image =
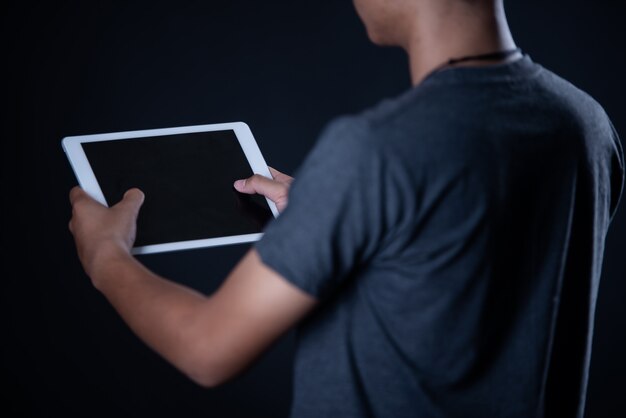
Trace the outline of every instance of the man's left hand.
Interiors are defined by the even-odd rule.
[[[127,191],[124,195],[122,200],[110,208],[106,207],[89,196],[84,190],[77,186],[70,191],[70,200],[72,207],[72,217],[69,223],[69,228],[74,237],[79,258],[87,274],[91,277],[98,264],[109,257],[129,254],[134,242],[136,233],[136,220],[141,206],[144,200],[144,194],[138,189],[134,188]]]

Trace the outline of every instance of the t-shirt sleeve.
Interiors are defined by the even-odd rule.
[[[366,126],[353,118],[343,117],[334,121],[325,129],[314,147],[296,173],[289,194],[288,206],[277,218],[268,224],[261,239],[254,245],[263,262],[299,288],[320,300],[331,293],[375,254],[384,233],[383,205],[384,173],[385,169],[381,155],[376,152],[374,140],[370,142]]]

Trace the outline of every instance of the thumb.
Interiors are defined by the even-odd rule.
[[[279,182],[268,178],[258,174],[255,174],[248,178],[235,181],[234,186],[237,191],[248,194],[253,194],[257,193],[265,196],[271,200],[275,201],[285,194],[287,187]]]
[[[126,210],[130,211],[136,216],[137,216],[146,196],[144,194],[139,188],[132,188],[127,190],[123,196],[122,200],[115,205],[117,207],[122,207]]]

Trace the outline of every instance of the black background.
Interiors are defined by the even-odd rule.
[[[290,174],[299,166],[325,123],[338,114],[358,111],[410,87],[405,56],[398,50],[371,46],[349,1],[149,1],[121,1],[13,2],[1,8],[3,87],[1,170],[1,321],[3,402],[1,416],[149,416],[285,417],[290,401],[292,334],[285,336],[256,366],[229,384],[215,390],[201,390],[143,345],[127,328],[85,276],[79,264],[67,226],[70,214],[67,192],[76,182],[59,143],[63,136],[242,120],[249,124],[268,163]],[[626,137],[626,103],[624,99],[626,66],[626,29],[621,1],[512,0],[505,2],[515,40],[532,58],[590,93],[604,106],[619,132]],[[626,295],[626,210],[622,204],[609,232],[599,296],[587,411],[590,417],[614,416],[625,409]],[[236,246],[145,256],[141,260],[157,272],[206,292],[213,291],[249,246]]]

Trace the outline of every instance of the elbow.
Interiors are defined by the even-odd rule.
[[[214,378],[211,374],[204,372],[196,372],[192,373],[186,373],[187,377],[199,386],[205,389],[212,389],[220,386],[223,382],[218,379]]]
[[[242,370],[248,363],[245,356],[241,356],[241,350],[233,350],[230,345],[224,343],[225,338],[222,334],[204,331],[191,333],[189,338],[184,339],[185,343],[180,345],[177,357],[178,368],[191,380],[202,388],[210,389],[215,388],[227,382]]]
[[[215,388],[223,384],[231,378],[231,374],[225,371],[224,368],[215,363],[207,362],[206,359],[200,359],[189,365],[184,372],[187,377],[202,388],[209,389]]]

